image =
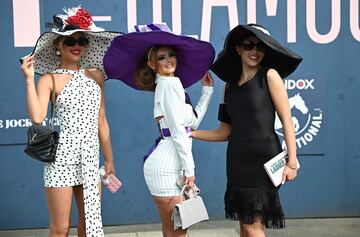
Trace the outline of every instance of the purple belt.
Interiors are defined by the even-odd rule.
[[[155,144],[150,148],[143,158],[143,162],[147,161],[146,160],[150,155],[156,148],[161,140],[165,138],[166,137],[171,137],[170,129],[168,128],[159,129],[161,135],[155,140]],[[191,136],[191,127],[186,126],[185,129],[190,138]]]
[[[162,138],[166,137],[170,137],[171,136],[170,129],[168,128],[164,128],[162,129],[161,130],[161,136]],[[185,126],[185,129],[187,133],[189,136],[190,138],[191,136],[191,127],[187,126],[186,128]]]

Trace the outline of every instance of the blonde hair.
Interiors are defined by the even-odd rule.
[[[58,48],[61,42],[63,41],[66,36],[61,35],[59,36],[58,37],[54,39],[53,44],[54,49],[55,51],[54,53],[58,50],[60,49]]]

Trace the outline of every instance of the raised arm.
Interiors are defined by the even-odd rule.
[[[30,57],[25,58],[21,67],[23,73],[24,73],[26,80],[27,103],[28,113],[30,118],[33,123],[38,124],[42,123],[45,118],[47,114],[48,105],[52,88],[52,84],[50,75],[45,75],[41,77],[38,83],[37,90],[35,85],[34,70],[34,60],[33,56],[28,56]]]
[[[192,127],[193,129],[197,129],[201,122],[206,112],[212,96],[213,95],[214,85],[214,81],[211,76],[209,72],[207,72],[204,76],[201,81],[202,83],[202,87],[201,96],[195,108],[194,108],[197,114],[197,117],[193,116],[194,117],[194,121],[192,123]]]

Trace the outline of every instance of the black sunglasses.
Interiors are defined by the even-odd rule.
[[[89,40],[85,37],[81,37],[77,39],[76,39],[72,37],[66,37],[66,38],[63,42],[66,46],[71,47],[76,45],[77,43],[80,46],[84,47],[85,46],[89,44]]]
[[[245,41],[241,44],[243,48],[243,49],[247,51],[251,51],[252,50],[256,47],[258,51],[263,52],[265,52],[267,47],[265,43],[262,42],[256,43],[252,41]]]

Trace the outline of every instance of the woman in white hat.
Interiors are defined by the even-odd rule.
[[[53,82],[55,82],[55,91],[56,95],[55,108],[60,124],[60,137],[56,155],[56,162],[44,164],[44,182],[50,217],[50,236],[68,236],[71,220],[72,195],[74,194],[78,209],[78,236],[103,236],[100,199],[99,156],[99,146],[101,145],[104,154],[106,174],[115,174],[109,128],[106,117],[104,103],[104,75],[102,71],[102,60],[105,52],[112,39],[120,33],[106,32],[101,28],[95,26],[89,13],[80,7],[65,9],[66,15],[54,15],[54,27],[52,32],[47,32],[40,36],[33,51],[30,56],[23,58],[22,70],[26,78],[27,102],[29,115],[33,123],[40,124],[46,117],[50,94],[53,89]],[[41,75],[36,90],[34,76],[34,72]]]
[[[296,69],[302,58],[280,44],[272,38],[267,30],[260,25],[250,24],[248,25],[239,25],[229,32],[225,42],[224,47],[211,69],[218,77],[226,82],[223,95],[224,103],[220,105],[219,114],[220,126],[217,130],[201,131],[193,131],[192,136],[197,139],[209,141],[223,141],[228,140],[227,155],[227,188],[224,199],[226,217],[240,221],[240,233],[242,237],[261,237],[265,236],[264,228],[285,228],[285,220],[278,193],[279,188],[274,186],[264,169],[263,164],[283,150],[274,129],[275,111],[282,122],[287,147],[289,160],[283,172],[283,182],[294,179],[297,173],[295,133],[286,90],[282,78],[286,77]]]

